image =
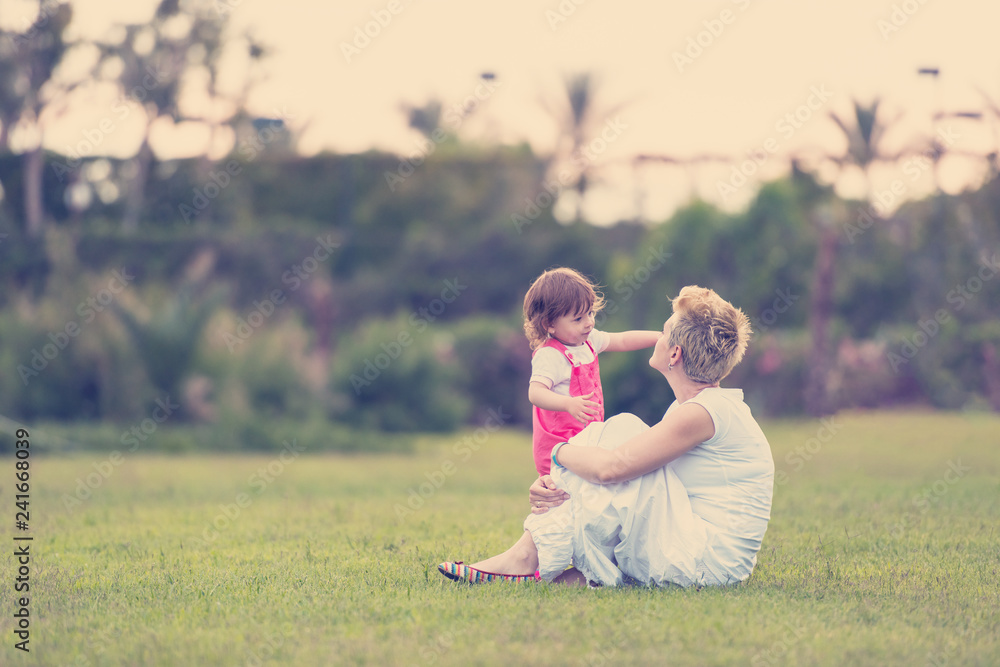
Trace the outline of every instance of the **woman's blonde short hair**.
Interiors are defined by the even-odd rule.
[[[675,317],[671,327],[668,341],[671,346],[678,345],[682,348],[684,368],[689,378],[695,381],[714,384],[725,378],[744,356],[752,332],[749,319],[742,311],[723,299],[711,289],[686,285],[672,301]]]

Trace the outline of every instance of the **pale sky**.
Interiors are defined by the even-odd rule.
[[[438,98],[447,110],[480,92],[477,110],[459,124],[458,135],[469,142],[529,142],[542,155],[552,149],[559,125],[545,106],[558,107],[565,75],[587,71],[598,78],[596,109],[609,111],[615,130],[593,164],[603,184],[596,188],[585,212],[597,223],[635,215],[637,193],[644,193],[644,216],[659,220],[696,191],[704,198],[729,209],[747,202],[759,181],[782,174],[792,151],[841,152],[844,144],[828,112],[850,115],[852,99],[882,98],[884,118],[897,121],[886,137],[887,149],[922,146],[936,129],[951,139],[953,150],[985,153],[996,149],[997,118],[932,121],[933,112],[984,111],[983,92],[1000,104],[1000,50],[996,49],[1000,3],[971,0],[842,0],[835,2],[796,0],[716,0],[709,2],[506,0],[500,4],[460,0],[284,0],[216,0],[238,29],[248,28],[273,51],[266,63],[266,79],[251,95],[251,110],[265,116],[281,115],[302,132],[299,148],[306,155],[324,150],[355,152],[375,148],[411,155],[419,150],[400,106]],[[47,124],[44,143],[55,151],[67,151],[108,112],[109,99],[94,93],[87,104]],[[98,34],[117,21],[142,19],[145,3],[75,0],[77,29],[82,34]],[[627,164],[638,153],[685,157],[704,153],[732,155],[733,164],[692,168],[652,167],[636,172]],[[949,192],[979,183],[985,163],[956,157],[942,162],[941,186]],[[776,150],[736,193],[723,200],[718,186],[748,154],[767,145]],[[932,184],[929,172],[913,181],[898,165],[873,172],[873,192],[903,178],[907,196],[926,195]],[[158,152],[204,150],[207,134],[191,129],[182,140],[159,141]],[[107,137],[108,152],[126,153],[138,144],[125,124]],[[494,72],[496,88],[484,95],[480,73]],[[939,78],[917,75],[919,67],[940,67]],[[844,193],[856,193],[849,175],[841,181]],[[0,0],[9,20],[15,0]],[[593,136],[599,137],[606,124],[597,122]]]

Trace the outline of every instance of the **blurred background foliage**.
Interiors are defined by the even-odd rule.
[[[296,155],[290,131],[277,119],[252,118],[240,108],[225,125],[236,138],[230,156],[161,161],[147,144],[133,158],[69,157],[35,148],[13,152],[6,129],[36,118],[43,103],[32,90],[58,100],[51,77],[67,17],[59,15],[26,32],[0,34],[8,59],[0,74],[0,185],[0,416],[45,427],[44,447],[120,447],[128,430],[150,424],[160,400],[180,405],[142,445],[180,451],[194,448],[276,450],[295,437],[313,449],[366,450],[405,446],[408,434],[472,428],[501,413],[509,426],[530,427],[527,381],[530,353],[519,321],[523,294],[536,275],[553,266],[573,266],[600,282],[609,304],[598,323],[604,330],[659,329],[670,311],[667,299],[688,283],[709,286],[749,314],[757,331],[746,359],[726,383],[744,388],[751,406],[761,415],[831,414],[841,409],[903,406],[1000,411],[1000,179],[993,175],[975,189],[906,203],[889,217],[858,227],[869,202],[844,200],[796,163],[786,178],[763,185],[745,211],[729,214],[696,199],[665,220],[596,226],[583,219],[579,205],[594,177],[579,172],[561,195],[574,198],[576,216],[558,221],[546,189],[559,156],[537,156],[526,146],[473,144],[440,129],[440,104],[407,109],[409,122],[436,150],[417,159],[383,153]],[[148,118],[180,113],[177,58],[201,43],[201,66],[211,73],[224,15],[197,13],[187,34],[154,35],[153,47],[128,49],[134,34],[101,55],[124,63],[123,91],[152,58],[170,78],[144,106]],[[628,410],[655,421],[671,399],[669,388],[640,351],[601,357],[608,414]],[[871,126],[877,107],[856,106],[857,121],[835,119],[847,134],[868,127],[852,143],[862,169],[873,159]],[[573,109],[563,130],[571,148],[583,141],[582,114]],[[577,77],[568,83],[568,97],[578,105],[588,80]],[[176,2],[163,2],[161,21],[182,10]],[[252,60],[264,57],[261,46],[245,41]],[[127,284],[114,283],[115,271],[131,277]]]

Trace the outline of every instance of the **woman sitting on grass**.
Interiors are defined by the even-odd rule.
[[[497,580],[536,580],[615,585],[626,583],[691,586],[722,585],[743,581],[751,575],[770,516],[774,469],[769,444],[744,401],[742,389],[721,389],[719,384],[743,357],[751,332],[747,316],[711,290],[689,285],[673,300],[673,314],[666,322],[648,364],[663,374],[676,396],[660,422],[650,428],[632,414],[622,414],[592,425],[552,450],[552,475],[538,479],[531,489],[532,513],[525,521],[522,537],[505,552],[469,566],[460,561],[441,563],[438,570],[450,579],[475,583]]]

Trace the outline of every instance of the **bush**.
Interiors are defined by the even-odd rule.
[[[29,427],[32,452],[58,455],[84,451],[107,452],[117,451],[124,456],[141,455],[155,452],[177,454],[197,452],[253,452],[266,453],[282,451],[286,443],[294,443],[297,450],[314,454],[323,452],[360,453],[411,452],[418,436],[410,434],[393,435],[354,429],[330,422],[320,417],[304,420],[270,420],[255,416],[244,419],[232,415],[214,424],[164,424],[140,442],[133,452],[128,440],[123,444],[122,439],[135,424],[123,425],[104,422],[84,422],[69,424],[57,422],[45,422]],[[14,437],[12,432],[0,432],[0,455],[14,452]]]
[[[288,321],[270,323],[267,328],[258,331],[235,353],[215,349],[214,354],[217,358],[210,362],[216,371],[218,380],[238,392],[240,396],[234,407],[244,412],[270,419],[285,418],[305,418],[322,407],[322,390],[311,386],[305,375],[311,360],[307,357],[308,333],[294,317]]]
[[[532,409],[527,397],[531,352],[521,326],[520,318],[473,317],[457,322],[452,329],[455,338],[454,349],[459,365],[463,370],[459,384],[464,395],[472,398],[473,405],[470,421],[480,425],[494,409],[512,417],[503,425],[508,426],[518,425],[530,427],[532,422]]]
[[[445,432],[453,430],[468,418],[471,402],[462,389],[463,370],[455,351],[455,339],[451,333],[423,320],[401,317],[393,320],[371,320],[340,343],[331,368],[331,389],[334,399],[330,413],[333,420],[352,427],[389,432]]]
[[[230,416],[211,427],[210,432],[213,439],[207,449],[225,451],[279,452],[289,444],[294,444],[297,450],[311,453],[330,452],[370,453],[411,451],[415,435],[390,435],[372,431],[355,429],[342,424],[332,423],[321,416],[305,419],[267,419],[257,414],[244,418]]]
[[[14,318],[0,318],[0,366],[6,370],[0,376],[0,412],[28,422],[43,419],[69,420],[74,419],[92,419],[101,417],[101,385],[100,360],[82,345],[80,340],[68,337],[58,325],[48,327],[44,323],[30,324]]]
[[[804,412],[804,391],[808,370],[808,357],[810,350],[809,332],[799,329],[786,331],[776,331],[754,337],[743,360],[723,382],[723,386],[743,388],[746,402],[757,416],[768,416]]]
[[[984,345],[994,345],[1000,341],[1000,323],[994,321],[977,324],[969,321],[964,322],[957,316],[951,316],[941,325],[929,326],[930,318],[923,320],[923,326],[916,325],[883,327],[880,333],[885,352],[883,357],[885,364],[904,387],[908,387],[914,395],[924,397],[935,407],[945,409],[958,409],[987,403],[988,370],[984,356]]]

